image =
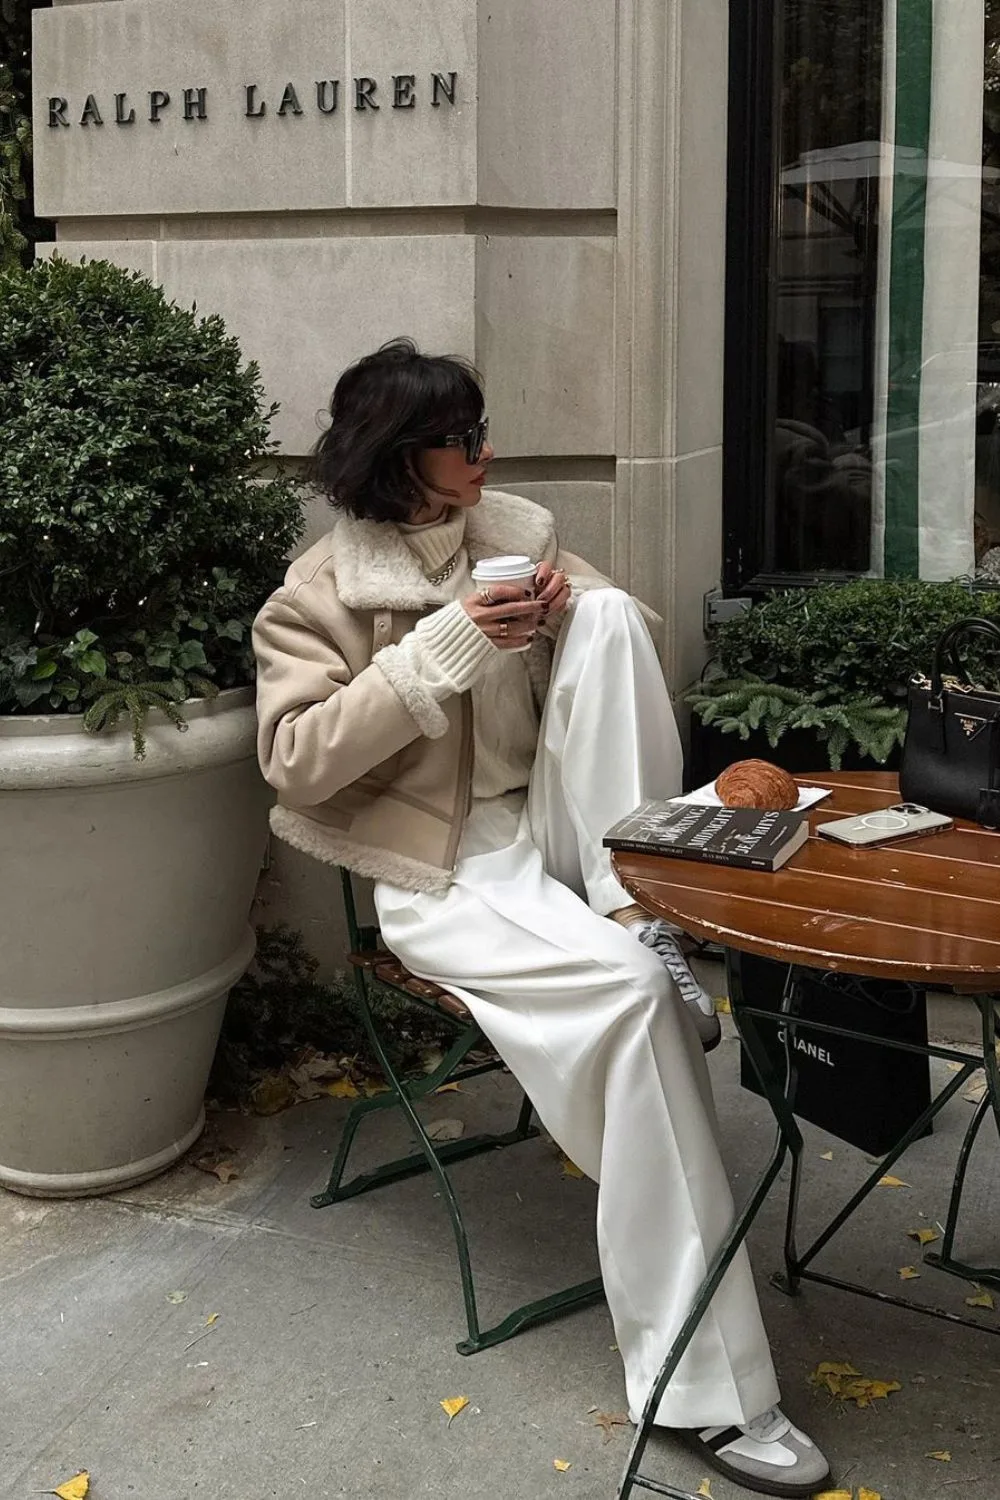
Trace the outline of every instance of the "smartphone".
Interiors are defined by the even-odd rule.
[[[915,803],[903,803],[866,814],[821,824],[816,830],[818,834],[854,847],[867,847],[937,831],[953,826],[953,819]]]

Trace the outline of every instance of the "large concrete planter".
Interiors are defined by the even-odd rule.
[[[146,760],[136,763],[127,730],[91,737],[74,716],[0,717],[0,1185],[34,1196],[70,1197],[102,1193],[137,1183],[168,1167],[196,1140],[204,1125],[203,1094],[229,989],[253,957],[254,939],[248,916],[265,844],[269,794],[254,759],[255,718],[250,689],[186,706],[187,733],[151,715]]]

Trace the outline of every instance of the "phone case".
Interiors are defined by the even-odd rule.
[[[819,826],[816,833],[854,847],[865,847],[890,842],[944,829],[953,825],[953,819],[945,815],[929,811],[921,814],[898,814],[906,819],[906,826],[887,829],[872,825],[872,820],[878,816],[874,813],[829,822]]]

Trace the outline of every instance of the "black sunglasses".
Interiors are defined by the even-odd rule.
[[[463,448],[466,460],[471,465],[477,463],[480,458],[488,437],[489,427],[489,417],[484,417],[466,432],[450,435],[428,442],[423,446],[430,448],[445,448],[454,447]]]

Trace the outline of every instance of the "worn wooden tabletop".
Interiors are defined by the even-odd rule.
[[[1000,834],[963,821],[944,831],[874,848],[854,849],[815,835],[817,824],[886,807],[900,800],[897,777],[889,773],[828,773],[798,777],[799,785],[829,788],[832,795],[810,811],[811,838],[784,868],[774,873],[619,851],[612,857],[619,879],[636,902],[700,938],[759,955],[821,969],[904,980],[974,992],[1000,992]]]

